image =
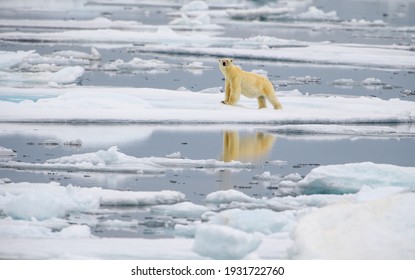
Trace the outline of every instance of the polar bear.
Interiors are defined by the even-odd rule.
[[[233,105],[237,103],[240,97],[240,93],[250,98],[257,98],[259,107],[259,109],[266,108],[266,99],[271,103],[276,110],[283,109],[275,94],[273,86],[267,78],[261,75],[255,73],[243,71],[240,67],[233,64],[233,60],[228,58],[219,59],[219,67],[225,78],[225,100],[221,102],[228,105]]]

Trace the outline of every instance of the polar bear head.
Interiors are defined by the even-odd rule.
[[[221,68],[225,68],[233,65],[233,60],[228,58],[222,58],[224,59],[219,59],[219,67]]]

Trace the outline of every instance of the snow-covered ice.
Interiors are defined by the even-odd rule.
[[[27,100],[17,103],[0,101],[0,119],[6,122],[74,122],[85,123],[104,122],[111,123],[124,122],[147,123],[236,123],[267,124],[321,124],[392,123],[410,123],[414,122],[415,103],[396,99],[385,100],[369,97],[358,97],[324,96],[290,95],[290,92],[279,92],[280,100],[284,109],[278,111],[271,109],[257,110],[257,100],[242,97],[238,106],[228,106],[221,104],[222,94],[212,94],[144,88],[116,88],[80,87],[78,88],[59,89],[48,91],[49,94],[56,94],[54,98],[40,99],[36,102]],[[13,92],[29,96],[35,93],[37,89],[11,89]],[[8,88],[1,88],[1,92],[8,92]],[[228,118],[231,111],[233,118]]]
[[[199,160],[194,160],[185,158],[169,157],[162,158],[158,157],[139,158],[127,155],[119,151],[117,147],[113,146],[106,150],[101,150],[92,153],[76,154],[48,160],[44,163],[30,163],[13,161],[9,161],[0,163],[0,167],[6,168],[32,170],[63,171],[71,170],[73,172],[87,171],[88,172],[111,172],[141,174],[145,175],[152,174],[163,174],[168,168],[172,169],[195,168],[199,170],[212,169],[237,169],[252,168],[253,165],[249,163],[244,163],[237,161],[225,162],[213,159]]]

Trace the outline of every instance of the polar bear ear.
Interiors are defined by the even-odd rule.
[[[230,62],[233,62],[233,59],[230,59]]]

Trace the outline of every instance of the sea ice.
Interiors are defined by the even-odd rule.
[[[0,160],[6,160],[1,158],[7,158],[14,157],[18,154],[16,152],[11,149],[10,149],[0,146]]]
[[[296,18],[295,19],[308,20],[312,20],[331,21],[335,21],[339,20],[339,18],[336,11],[325,12],[321,10],[314,6],[308,7],[308,11],[301,13],[292,17]]]
[[[251,197],[241,192],[235,190],[229,189],[231,190],[222,191],[218,191],[211,193],[206,196],[205,200],[207,203],[218,204],[226,204],[234,202],[255,202],[258,200],[256,199]]]
[[[228,226],[245,232],[252,233],[258,232],[264,234],[270,234],[278,232],[291,232],[296,224],[298,213],[295,211],[289,211],[289,210],[277,212],[267,209],[255,209],[251,210],[231,209],[220,212],[220,213],[209,218],[208,224],[214,224]]]
[[[410,189],[414,189],[415,175],[415,167],[403,167],[385,164],[377,164],[370,162],[363,162],[361,163],[353,163],[337,165],[320,166],[310,171],[303,180],[299,181],[297,186],[305,193],[309,194],[314,193],[353,193],[358,191],[364,186],[375,188],[382,187],[402,187]]]
[[[47,91],[50,98],[40,98],[37,102],[25,101],[14,103],[0,100],[0,118],[4,121],[23,122],[75,122],[86,123],[90,122],[163,123],[228,123],[294,124],[320,124],[393,123],[412,123],[414,119],[415,103],[397,99],[384,100],[370,97],[355,97],[299,95],[298,89],[295,94],[291,92],[279,91],[280,99],[284,109],[276,111],[271,109],[257,110],[257,100],[242,97],[238,106],[225,106],[220,103],[221,97],[215,94],[206,94],[198,92],[187,92],[158,89],[138,88],[125,88],[77,87],[51,90]],[[15,95],[26,96],[39,94],[39,89],[18,89],[0,88],[1,92],[8,93],[10,89]],[[344,114],[337,114],[341,109]],[[232,118],[228,118],[231,112]]]
[[[73,83],[84,74],[84,68],[80,66],[71,66],[62,69],[56,72],[49,72],[49,71],[37,73],[31,73],[9,72],[4,72],[0,71],[0,83],[6,84],[17,85],[21,85],[20,84],[28,86],[39,85],[47,85],[48,83],[63,84],[69,84]]]
[[[195,240],[193,246],[193,251],[201,255],[215,259],[241,259],[258,248],[261,243],[261,238],[255,234],[250,234],[230,227],[218,225],[208,225],[204,224],[199,226],[196,230]]]
[[[204,11],[209,9],[209,8],[208,4],[204,1],[192,1],[182,6],[181,11]]]
[[[206,207],[202,205],[195,204],[191,202],[182,202],[177,204],[169,205],[161,205],[153,206],[151,209],[152,212],[156,214],[161,214],[175,217],[184,218],[200,218],[203,213],[210,211],[209,208]]]
[[[294,238],[293,257],[301,259],[413,259],[415,255],[415,223],[413,217],[415,201],[415,193],[405,193],[386,197],[382,199],[354,204],[348,203],[339,203],[314,210],[300,220],[294,232]]]
[[[138,71],[149,71],[158,70],[163,72],[169,70],[172,66],[162,61],[154,59],[146,60],[135,57],[131,61],[125,62],[120,59],[114,61],[103,65],[100,69],[107,71],[133,72]]]

